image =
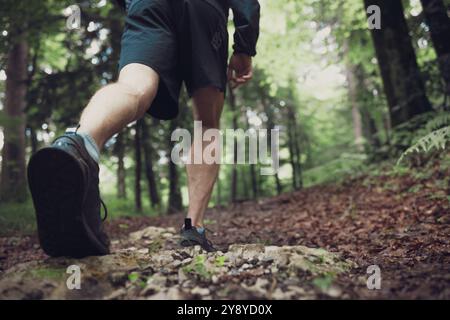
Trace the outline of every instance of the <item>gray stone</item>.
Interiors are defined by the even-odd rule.
[[[204,299],[219,298],[250,298],[255,296],[266,299],[308,299],[317,297],[317,290],[311,290],[311,282],[317,276],[346,272],[357,265],[343,259],[338,255],[322,249],[315,249],[302,246],[271,246],[265,247],[261,244],[249,244],[231,245],[227,252],[205,253],[199,246],[188,248],[179,248],[176,242],[177,237],[174,229],[150,227],[130,234],[129,238],[114,242],[113,252],[109,255],[101,257],[90,257],[82,259],[51,258],[17,265],[0,275],[0,297],[8,299],[134,299],[140,298],[157,299],[186,299],[195,296]],[[80,266],[82,273],[82,290],[67,290],[65,281],[68,276],[66,272],[67,267],[74,264]],[[343,298],[342,289],[332,286],[322,292],[332,298]],[[247,287],[240,276],[245,273],[245,283],[255,283]]]
[[[188,277],[187,275],[181,267],[179,270],[178,268],[178,281],[180,284],[186,281],[187,279],[188,281]]]
[[[206,288],[196,287],[191,290],[191,293],[195,295],[206,296],[210,294],[210,290]]]
[[[168,290],[161,291],[149,297],[148,296],[148,300],[180,300],[185,299],[185,295],[177,288],[171,287],[173,288],[166,289]]]

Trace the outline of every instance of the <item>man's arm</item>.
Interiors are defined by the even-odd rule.
[[[233,12],[235,28],[233,49],[236,54],[246,54],[250,56],[256,56],[256,45],[259,35],[260,6],[258,0],[229,0],[230,6]]]

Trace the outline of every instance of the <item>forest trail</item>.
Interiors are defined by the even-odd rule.
[[[177,228],[183,218],[182,214],[155,218],[143,217],[121,218],[109,222],[108,228],[113,240],[113,254],[103,257],[94,257],[78,260],[45,258],[33,238],[0,238],[2,272],[0,276],[0,297],[29,298],[86,298],[109,299],[149,298],[162,299],[192,298],[196,299],[223,298],[239,299],[266,298],[270,299],[391,298],[413,299],[450,298],[450,231],[449,186],[436,183],[442,174],[437,169],[434,174],[426,176],[400,175],[388,175],[347,180],[343,183],[319,186],[271,198],[247,202],[208,211],[208,227],[214,231],[210,238],[225,253],[205,254],[198,249],[181,249],[177,247]],[[66,286],[66,267],[72,264],[80,265],[82,272],[82,289],[69,291]],[[366,268],[371,265],[378,265],[381,270],[381,290],[368,290]]]

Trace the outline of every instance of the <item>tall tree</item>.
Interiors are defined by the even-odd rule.
[[[181,191],[180,186],[180,180],[178,168],[174,162],[169,159],[169,163],[168,166],[169,172],[168,176],[169,180],[169,193],[167,211],[168,214],[171,214],[179,212],[183,210],[183,204]],[[177,129],[178,125],[179,118],[173,120],[171,120],[169,132],[168,154],[169,158],[175,143],[170,139],[170,135],[173,131]]]
[[[377,88],[378,84],[374,83],[374,78],[367,75],[362,65],[358,64],[359,65],[354,65],[352,69],[356,86],[356,91],[357,95],[356,100],[358,103],[359,112],[361,116],[362,128],[362,133],[369,147],[376,150],[381,146],[380,136],[378,130],[376,122],[373,115],[376,112],[381,113],[382,111],[378,110],[376,105],[374,102],[374,96],[370,89],[371,88]],[[380,89],[376,90],[380,92]]]
[[[232,167],[231,178],[230,200],[233,203],[237,202],[238,193],[237,182],[238,177],[237,162],[237,144],[235,139],[234,149],[233,151],[234,163]],[[238,117],[236,101],[236,97],[234,92],[230,86],[228,95],[229,99],[230,110],[232,114],[232,126],[233,130],[236,130],[238,126]]]
[[[126,172],[124,160],[125,156],[125,152],[126,150],[124,140],[125,136],[124,131],[117,135],[116,141],[114,147],[114,152],[118,158],[117,173],[117,194],[118,198],[124,199],[127,197],[126,190]]]
[[[371,32],[382,77],[385,91],[389,107],[391,122],[391,126],[396,126],[409,120],[415,116],[432,110],[430,103],[426,95],[425,89],[417,62],[415,53],[404,14],[403,4],[401,0],[364,0],[366,8],[373,5],[378,6],[381,10],[381,29],[373,28]]]
[[[250,164],[249,166],[250,178],[252,193],[252,197],[253,199],[257,199],[259,195],[259,191],[257,179],[256,166],[255,164]],[[245,117],[246,126],[246,130],[250,130],[250,125],[248,115],[247,117],[247,113]]]
[[[7,74],[6,85],[5,105],[3,113],[4,141],[4,145],[2,153],[2,166],[0,186],[0,201],[24,201],[26,197],[25,150],[25,116],[24,111],[26,103],[26,97],[28,77],[28,44],[21,34],[21,39],[12,44],[8,54],[6,74]]]
[[[142,210],[142,190],[141,186],[142,166],[142,157],[141,153],[142,145],[141,137],[142,119],[136,122],[135,129],[134,145],[135,153],[135,207],[136,211],[141,212]]]
[[[272,148],[271,144],[272,138],[272,130],[275,129],[275,117],[274,113],[273,106],[271,106],[269,102],[269,98],[267,95],[267,89],[260,86],[258,92],[259,90],[262,106],[263,104],[263,109],[267,117],[267,122],[266,126],[268,131],[268,135],[267,137],[269,144],[269,152],[271,153]],[[278,195],[282,193],[283,188],[277,171],[273,176],[274,177],[277,193]]]
[[[297,119],[294,107],[290,102],[286,105],[287,115],[287,122],[288,144],[289,156],[293,174],[292,175],[292,185],[295,190],[303,188],[303,177],[301,163],[301,153],[299,145],[299,139]]]
[[[144,153],[145,169],[146,176],[148,185],[149,195],[152,207],[160,206],[160,199],[158,191],[158,186],[156,181],[156,177],[153,166],[153,156],[154,152],[148,126],[144,119],[142,129],[142,136]]]
[[[353,123],[354,139],[356,148],[360,152],[364,152],[363,137],[363,133],[362,120],[358,98],[358,85],[356,77],[356,66],[347,61],[346,68],[346,75],[348,90],[348,97],[351,108]],[[346,43],[344,50],[348,53],[348,43]]]
[[[429,26],[431,38],[437,55],[442,76],[445,82],[446,95],[450,96],[450,19],[448,15],[448,11],[443,1],[441,0],[421,0],[424,11],[425,20],[427,25]]]

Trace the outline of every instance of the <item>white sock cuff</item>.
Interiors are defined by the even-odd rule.
[[[95,141],[89,134],[85,133],[79,133],[79,135],[83,138],[85,145],[86,148],[89,154],[95,162],[99,163],[100,157],[100,152],[98,147]]]

